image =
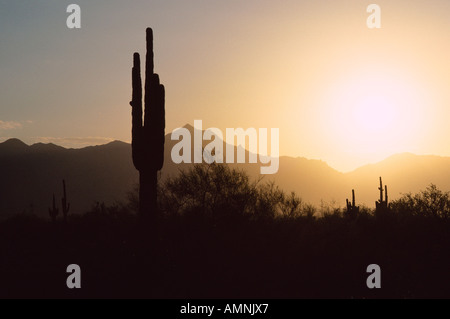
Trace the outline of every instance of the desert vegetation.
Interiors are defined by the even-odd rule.
[[[27,214],[17,215],[0,223],[0,246],[3,257],[0,293],[2,297],[25,296],[38,297],[131,297],[176,298],[311,298],[318,297],[351,298],[396,297],[401,298],[432,297],[448,297],[450,293],[448,286],[450,263],[448,248],[450,243],[449,194],[432,185],[418,194],[406,194],[388,204],[388,209],[381,211],[360,206],[356,217],[348,214],[347,209],[325,204],[315,207],[302,201],[300,196],[282,191],[275,184],[259,180],[251,180],[245,172],[231,169],[224,164],[196,165],[158,186],[159,212],[151,221],[140,216],[137,191],[130,191],[128,202],[109,205],[97,203],[83,215],[68,214],[66,223],[61,215],[52,222]],[[70,290],[65,287],[65,267],[72,263],[80,264],[83,276],[83,289]],[[380,264],[382,271],[382,289],[369,290],[366,286],[366,266],[373,263]]]

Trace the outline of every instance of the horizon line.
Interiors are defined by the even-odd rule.
[[[125,141],[117,139],[102,137],[30,137],[30,139],[43,139],[43,141],[28,143],[17,137],[0,137],[0,145],[4,144],[4,143],[16,140],[22,143],[28,147],[31,147],[35,145],[53,145],[68,150],[80,150],[85,148],[105,146],[114,143],[121,143],[131,145],[131,141]],[[344,171],[336,168],[329,164],[326,160],[318,158],[311,158],[303,156],[284,155],[280,155],[279,158],[305,159],[306,160],[322,162],[333,170],[343,174],[351,173],[361,168],[372,165],[376,165],[393,157],[401,155],[409,155],[417,157],[437,157],[450,159],[450,156],[447,156],[435,154],[418,154],[411,152],[400,152],[398,153],[393,153],[379,161],[366,163],[353,169]],[[83,143],[76,147],[70,147],[54,141],[49,141],[54,139],[61,140],[88,140],[90,139],[99,141],[103,139],[104,143]],[[246,147],[245,151],[249,151]],[[170,134],[169,132],[166,136]]]

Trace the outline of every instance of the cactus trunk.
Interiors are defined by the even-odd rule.
[[[139,193],[139,209],[140,213],[144,216],[149,213],[154,212],[157,208],[157,171],[144,171],[146,170],[140,172],[139,177],[140,184]]]
[[[385,202],[388,203],[388,196],[387,185],[385,185]]]
[[[380,185],[378,189],[379,189],[380,193],[380,200],[378,201],[382,202],[383,200],[383,191],[382,178],[380,177],[379,179]]]
[[[151,29],[147,27],[146,34],[147,47],[145,73],[145,80],[144,115],[142,108],[142,85],[140,67],[140,57],[138,53],[134,53],[133,59],[132,78],[132,100],[130,104],[132,107],[132,155],[134,166],[139,172],[140,177],[139,202],[139,213],[144,216],[151,214],[157,210],[157,172],[162,168],[164,159],[165,117],[165,93],[164,86],[160,84],[159,76],[153,72],[154,68],[153,55],[153,34]]]

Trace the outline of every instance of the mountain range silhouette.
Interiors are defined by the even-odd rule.
[[[18,139],[10,139],[0,144],[0,218],[4,218],[20,212],[32,212],[43,217],[48,217],[48,208],[51,203],[53,192],[60,199],[62,178],[66,180],[68,196],[72,204],[71,213],[84,213],[97,202],[108,204],[125,201],[128,193],[138,181],[138,174],[133,165],[131,157],[131,145],[124,142],[116,141],[103,145],[86,147],[79,149],[68,149],[52,144],[37,143],[29,146]],[[426,156],[405,153],[394,155],[380,162],[363,166],[349,173],[342,173],[328,166],[324,161],[308,159],[301,157],[280,156],[279,172],[273,175],[264,175],[262,182],[274,180],[284,191],[295,191],[302,199],[319,207],[323,201],[327,204],[343,207],[352,189],[356,190],[356,203],[373,207],[377,198],[378,177],[383,175],[383,181],[389,186],[390,196],[392,200],[407,192],[416,193],[432,183],[444,191],[450,190],[450,157]],[[180,169],[186,169],[195,164],[174,164],[170,157],[171,148],[179,141],[172,141],[168,133],[165,138],[165,155],[164,166],[160,175],[161,180],[177,174]],[[260,164],[228,164],[232,167],[244,169],[253,178],[260,178]],[[186,124],[193,137],[194,128]],[[204,142],[204,147],[209,141]]]

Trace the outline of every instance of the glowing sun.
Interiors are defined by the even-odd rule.
[[[393,154],[407,151],[413,152],[423,130],[422,123],[427,111],[427,106],[430,102],[424,93],[424,88],[412,79],[398,70],[369,68],[363,71],[350,74],[345,74],[331,83],[323,98],[321,110],[321,116],[323,125],[322,136],[328,145],[330,152],[338,153],[353,159],[359,158],[367,163],[377,161]]]
[[[393,131],[399,119],[399,107],[396,101],[389,98],[390,97],[375,95],[367,95],[369,96],[362,97],[361,100],[356,102],[352,111],[352,115],[354,122],[360,131],[364,134],[380,134],[380,131],[384,130]]]

